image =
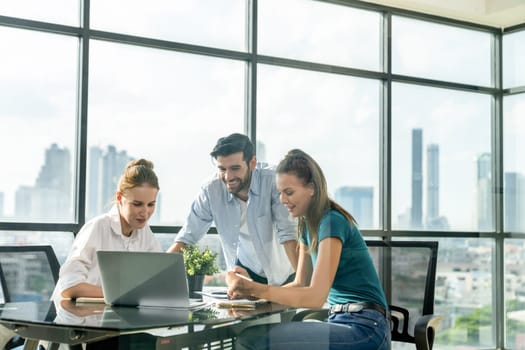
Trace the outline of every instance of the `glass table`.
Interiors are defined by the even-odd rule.
[[[153,308],[121,307],[87,303],[78,304],[70,300],[63,300],[59,302],[17,302],[0,304],[0,323],[26,339],[24,350],[36,349],[40,340],[73,345],[97,341],[117,336],[136,333],[148,333],[156,336],[156,349],[178,349],[206,345],[216,348],[232,348],[235,337],[245,328],[257,324],[283,322],[288,321],[296,312],[295,308],[273,303],[258,304],[255,309],[233,308],[225,309],[216,307],[211,304],[197,310],[187,310],[164,308]]]

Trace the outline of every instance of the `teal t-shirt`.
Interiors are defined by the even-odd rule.
[[[318,240],[319,244],[324,238],[333,237],[340,239],[342,243],[342,250],[339,263],[334,280],[328,296],[328,302],[330,306],[337,304],[343,304],[351,302],[372,302],[381,305],[387,309],[386,299],[376,270],[366,244],[359,230],[355,224],[351,224],[341,213],[335,210],[329,210],[324,215],[321,220],[318,231]],[[308,230],[307,227],[300,240],[309,247],[311,243]],[[315,268],[317,258],[317,251],[311,253],[312,263]]]

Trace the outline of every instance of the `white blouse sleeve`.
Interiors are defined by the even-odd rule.
[[[70,253],[66,261],[62,266],[60,270],[59,279],[55,293],[61,293],[65,290],[78,284],[84,282],[95,284],[96,281],[90,281],[90,271],[94,268],[95,264],[94,260],[96,252],[101,246],[101,237],[100,232],[97,232],[97,226],[96,222],[92,222],[85,225],[77,235],[75,239]]]

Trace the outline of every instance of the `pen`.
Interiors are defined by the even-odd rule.
[[[252,303],[238,303],[234,301],[230,302],[224,302],[216,303],[215,305],[220,308],[230,308],[249,309],[254,309],[256,308],[256,304]]]
[[[234,274],[239,277],[249,281],[253,281],[252,279],[241,274],[237,272]]]

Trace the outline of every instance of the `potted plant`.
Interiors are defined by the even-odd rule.
[[[188,287],[190,294],[190,298],[199,298],[202,297],[194,292],[198,291],[202,291],[203,284],[205,275],[212,275],[219,271],[216,262],[218,254],[212,251],[207,247],[202,250],[197,246],[187,246],[182,249],[187,277],[188,277]]]

